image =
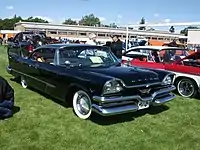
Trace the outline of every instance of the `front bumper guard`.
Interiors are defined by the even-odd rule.
[[[172,86],[160,90],[155,92],[149,97],[142,98],[141,96],[137,95],[130,96],[112,97],[103,97],[95,96],[94,95],[93,100],[99,103],[101,105],[96,104],[92,104],[93,111],[103,116],[108,116],[112,115],[121,114],[125,113],[138,111],[140,108],[138,104],[140,102],[148,102],[150,106],[151,105],[154,106],[158,106],[170,101],[174,99],[176,96],[170,92],[176,89],[175,86],[172,85]],[[128,102],[132,101],[133,102],[132,104],[107,107],[103,107],[101,104],[105,104],[111,104],[111,105],[115,103],[126,102],[126,101]],[[137,103],[133,101],[138,101],[138,103]]]

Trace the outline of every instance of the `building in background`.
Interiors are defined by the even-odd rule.
[[[11,37],[12,37],[16,34],[20,32],[21,31],[13,30],[0,30],[0,36],[2,39],[6,39],[6,40]]]
[[[62,38],[66,38],[74,40],[80,40],[84,41],[88,39],[88,36],[91,32],[96,34],[97,36],[97,41],[106,42],[104,41],[109,41],[111,40],[110,36],[111,34],[115,34],[119,35],[120,39],[124,41],[126,38],[126,32],[127,34],[126,28],[121,27],[119,28],[98,27],[87,26],[75,25],[68,25],[58,24],[44,23],[24,22],[19,22],[15,24],[14,30],[19,31],[27,31],[34,30],[45,31],[47,35],[52,37],[55,38],[61,37]],[[170,41],[176,38],[180,39],[187,39],[187,37],[180,34],[172,33],[167,32],[169,31],[155,31],[157,30],[151,31],[145,31],[129,29],[128,33],[130,39],[138,38],[142,37],[149,40],[150,40]]]
[[[190,49],[194,49],[198,48],[199,50],[200,46],[200,29],[188,29],[188,37],[187,44]]]

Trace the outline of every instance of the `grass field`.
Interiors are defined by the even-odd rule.
[[[129,150],[174,150],[178,149],[183,150],[195,150],[200,149],[200,101],[196,99],[185,99],[178,96],[175,100],[168,103],[165,106],[153,108],[135,113],[110,117],[102,117],[95,115],[89,120],[85,121],[78,118],[73,114],[72,109],[66,108],[35,92],[27,89],[23,89],[18,83],[10,80],[11,76],[6,72],[7,58],[5,48],[0,47],[0,75],[7,79],[15,90],[15,96],[16,112],[13,118],[5,120],[0,120],[0,149],[5,150],[71,150],[69,149],[86,150],[92,149],[99,150],[116,150],[120,149]]]

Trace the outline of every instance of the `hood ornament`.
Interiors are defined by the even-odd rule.
[[[151,88],[147,88],[149,89],[140,89],[139,91],[143,94],[149,94],[151,90]]]

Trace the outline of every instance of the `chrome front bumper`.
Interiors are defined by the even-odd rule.
[[[174,99],[175,97],[175,95],[170,92],[176,89],[174,85],[170,86],[170,87],[159,90],[155,92],[149,97],[142,98],[141,96],[137,95],[130,96],[112,97],[104,97],[94,96],[93,99],[96,103],[94,104],[92,104],[93,111],[103,116],[107,116],[112,115],[121,114],[130,112],[134,112],[141,109],[139,106],[140,103],[148,103],[147,109],[149,105],[150,106],[158,106],[163,104]]]

